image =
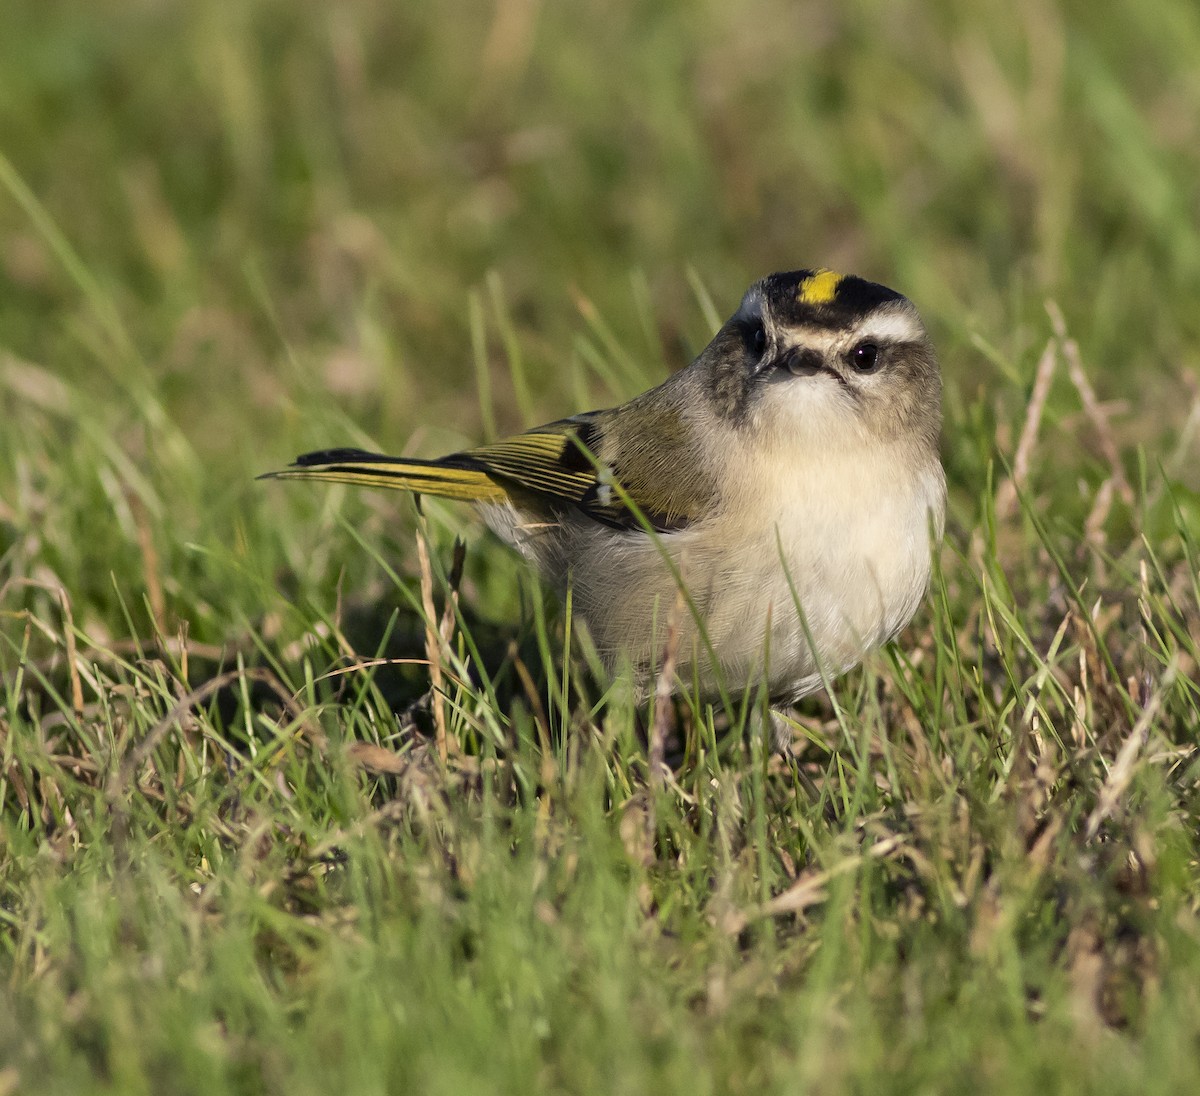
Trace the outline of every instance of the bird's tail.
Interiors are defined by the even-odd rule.
[[[508,492],[464,454],[455,454],[432,462],[392,457],[356,449],[333,449],[300,455],[288,468],[266,474],[260,478],[309,479],[402,490],[452,499],[471,501],[504,501]]]

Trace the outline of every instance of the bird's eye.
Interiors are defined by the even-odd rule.
[[[869,374],[879,369],[879,349],[876,344],[869,342],[863,342],[854,347],[849,354],[850,362],[854,369],[861,374]]]
[[[765,327],[761,321],[754,321],[746,326],[745,337],[747,347],[755,357],[761,357],[766,350],[767,342],[767,335]]]

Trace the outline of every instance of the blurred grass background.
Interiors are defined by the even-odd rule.
[[[1197,1045],[1195,583],[1200,264],[1200,9],[1185,0],[1127,6],[1027,0],[996,8],[948,3],[648,2],[208,0],[188,6],[149,0],[9,0],[0,37],[0,565],[4,685],[3,953],[15,1018],[0,1021],[0,1093],[21,1091],[550,1090],[770,1091],[1091,1085],[1097,1090],[1194,1091]],[[631,846],[627,808],[647,794],[633,731],[550,766],[539,741],[522,738],[495,784],[367,785],[351,765],[271,739],[281,724],[247,691],[161,751],[119,827],[113,821],[113,760],[215,667],[265,661],[313,705],[330,740],[390,741],[395,721],[364,685],[348,702],[310,685],[346,647],[302,655],[354,605],[368,615],[365,656],[383,641],[391,605],[416,622],[411,509],[397,499],[252,482],[306,449],[351,443],[425,456],[631,395],[687,362],[757,276],[806,265],[852,271],[905,291],[925,315],[943,359],[952,504],[944,589],[904,643],[919,654],[851,676],[843,699],[870,735],[923,727],[939,760],[901,765],[864,746],[817,762],[828,798],[812,804],[775,764],[749,752],[692,766],[677,794],[654,792],[658,842]],[[728,934],[728,917],[850,849],[884,817],[936,867],[836,876],[827,912],[775,932]],[[464,609],[513,634],[538,594],[462,509],[432,504],[435,556],[465,532]],[[1060,366],[1051,381],[1020,513],[991,507],[1026,418],[1040,355],[1055,333],[1045,302],[1055,302],[1095,391],[1099,419]],[[1077,843],[1122,745],[1144,711],[1156,744],[1106,859]],[[528,730],[521,717],[485,699],[454,713],[454,727]],[[1087,980],[1091,955],[1120,972],[1117,1007]],[[349,881],[305,887],[350,847]],[[995,877],[1021,880],[1015,913],[986,888]],[[830,708],[808,711],[842,750]],[[435,821],[395,808],[427,797]]]
[[[1058,301],[1105,398],[1131,401],[1121,434],[1159,450],[1186,422],[1200,323],[1197,170],[1200,28],[1190,4],[1162,2],[1114,22],[1088,5],[1029,3],[989,14],[945,4],[546,5],[518,0],[481,11],[474,6],[285,2],[10,4],[0,54],[6,197],[0,216],[7,416],[20,425],[6,437],[19,471],[26,429],[48,459],[26,464],[35,513],[18,501],[15,525],[63,524],[21,563],[61,542],[56,574],[113,612],[107,573],[137,556],[131,525],[81,534],[82,515],[58,491],[35,491],[40,477],[79,458],[62,481],[133,494],[171,530],[166,573],[203,583],[180,546],[238,544],[244,521],[281,523],[296,515],[296,498],[250,486],[247,477],[300,451],[358,437],[391,449],[428,454],[590,405],[620,400],[686,362],[753,279],[772,270],[824,264],[901,287],[925,312],[946,360],[953,479],[974,489],[984,476],[991,438],[963,441],[963,416],[1022,405],[1047,324],[1042,302]],[[93,448],[68,444],[91,429],[108,452],[97,469]],[[1071,436],[1057,438],[1066,460],[1087,463]],[[714,301],[715,314],[698,307],[697,286]]]

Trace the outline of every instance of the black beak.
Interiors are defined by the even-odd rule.
[[[780,363],[782,367],[788,369],[794,376],[812,376],[824,369],[824,360],[820,353],[813,349],[802,347],[793,347],[786,352]]]

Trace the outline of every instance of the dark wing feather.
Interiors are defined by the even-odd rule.
[[[660,482],[657,476],[636,473],[646,460],[624,460],[619,440],[612,429],[611,412],[600,411],[563,420],[456,455],[466,465],[479,469],[510,489],[533,495],[551,508],[574,507],[603,524],[620,529],[644,531],[647,525],[661,533],[680,530],[702,513],[705,500],[693,492],[671,491],[681,480],[669,472]]]

